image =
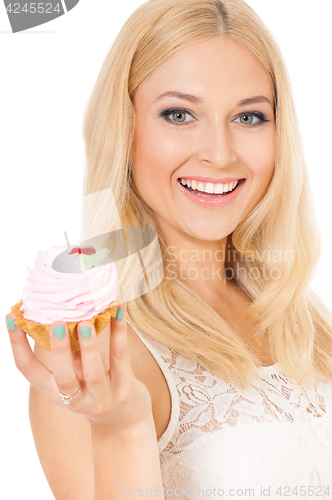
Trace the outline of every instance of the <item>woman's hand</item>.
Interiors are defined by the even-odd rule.
[[[127,324],[124,313],[122,319],[111,318],[109,360],[104,360],[97,344],[97,338],[93,324],[88,321],[81,321],[77,327],[81,350],[72,352],[66,322],[56,321],[50,325],[50,338],[53,372],[37,359],[31,349],[24,332],[9,320],[7,325],[16,366],[31,384],[49,403],[56,404],[73,412],[84,415],[90,422],[93,430],[101,434],[110,435],[124,435],[128,432],[150,425],[153,420],[151,398],[150,394],[145,384],[137,379],[132,372],[127,341]],[[59,392],[68,395],[75,395],[81,387],[81,392],[65,406],[62,402],[62,398]],[[11,313],[6,318],[15,319],[15,314]],[[9,324],[15,327],[12,331]]]

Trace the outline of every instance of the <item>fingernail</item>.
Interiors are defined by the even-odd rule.
[[[91,333],[90,327],[85,327],[83,328],[84,327],[80,328],[80,331],[81,335],[84,339],[88,339],[90,337]]]
[[[11,331],[15,330],[16,326],[15,322],[12,318],[8,317],[6,317],[6,322],[8,327]]]
[[[121,318],[122,320],[123,314],[123,308],[119,308],[117,311],[116,315],[116,319],[120,320]]]
[[[58,325],[60,326],[54,326],[52,327],[54,336],[58,339],[62,339],[64,337],[65,333],[65,329],[63,325]]]

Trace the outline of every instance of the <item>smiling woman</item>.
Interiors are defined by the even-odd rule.
[[[103,392],[95,406],[94,417],[83,421],[76,417],[91,416],[80,399],[67,420],[32,390],[31,420],[37,447],[56,498],[111,498],[150,494],[168,499],[179,497],[197,500],[215,490],[221,496],[243,497],[243,490],[251,489],[250,497],[294,495],[301,486],[301,496],[328,496],[332,481],[332,314],[313,291],[310,281],[320,253],[319,238],[289,80],[280,50],[266,27],[244,0],[150,0],[139,7],[125,23],[103,65],[86,110],[84,132],[87,160],[85,195],[111,188],[123,226],[149,226],[157,232],[163,261],[164,280],[146,293],[139,270],[130,268],[124,278],[143,293],[127,304],[126,325],[113,326],[99,346],[112,392]],[[107,202],[102,206],[91,206],[84,214],[82,241],[97,221],[105,225],[113,215]],[[155,248],[148,245],[144,258],[145,269],[157,269]],[[57,451],[42,438],[49,434],[56,437]],[[77,373],[84,374],[84,359],[75,359]],[[102,378],[90,376],[91,387],[97,387]],[[86,459],[81,473],[72,465]],[[102,415],[102,428],[92,423]],[[37,358],[47,361],[45,355],[36,351]],[[111,256],[114,241],[108,241]],[[62,462],[62,471],[52,465]]]
[[[274,171],[275,155],[274,90],[268,74],[251,52],[236,41],[220,36],[208,41],[191,43],[180,50],[160,66],[138,87],[134,97],[135,126],[133,173],[135,185],[143,199],[153,210],[164,235],[169,231],[166,227],[170,225],[177,230],[188,232],[202,244],[202,239],[207,241],[207,248],[213,249],[225,244],[227,237],[248,214],[265,193]],[[222,293],[220,281],[213,283],[203,282],[201,287]],[[167,244],[178,244],[176,234],[166,237]],[[188,90],[184,92],[162,91],[173,87]],[[204,208],[219,208],[226,207],[222,214],[217,210],[207,212]],[[192,203],[202,207],[201,216],[193,208]],[[184,102],[192,104],[189,110],[180,107]],[[180,179],[185,180],[188,188],[183,188]],[[233,191],[229,194],[219,194],[225,191]],[[228,182],[239,182],[236,186]],[[192,88],[198,95],[193,95]],[[199,280],[195,280],[196,287]]]
[[[156,417],[167,429],[158,440],[163,486],[191,486],[195,488],[214,486],[251,487],[284,485],[331,485],[332,448],[324,445],[314,428],[322,419],[310,418],[312,404],[316,416],[324,416],[326,434],[332,443],[331,417],[332,413],[332,316],[310,287],[310,277],[319,256],[319,239],[289,81],[281,53],[271,35],[252,9],[243,0],[150,0],[139,8],[125,24],[103,66],[86,114],[85,128],[88,162],[87,193],[101,189],[107,179],[114,192],[124,225],[148,225],[158,232],[164,263],[164,279],[162,285],[137,298],[128,309],[128,323],[163,371],[168,387],[159,382],[156,406],[166,404],[168,418]],[[123,169],[128,158],[131,165],[129,193],[123,187]],[[314,434],[316,439],[310,460],[304,447]],[[296,435],[295,423],[306,429],[304,438]],[[182,260],[183,251],[187,251],[192,259]],[[324,411],[319,410],[318,400],[324,401]]]

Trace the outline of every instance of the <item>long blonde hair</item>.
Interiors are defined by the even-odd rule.
[[[235,274],[238,284],[252,299],[247,315],[256,327],[255,337],[266,340],[272,356],[299,384],[311,384],[313,380],[332,380],[332,314],[309,286],[320,254],[320,237],[301,144],[290,85],[283,58],[275,41],[256,13],[242,0],[150,0],[138,8],[124,24],[104,62],[86,109],[84,127],[87,163],[84,195],[111,190],[123,226],[146,226],[156,231],[163,261],[164,278],[159,285],[149,289],[140,273],[123,266],[124,281],[129,280],[138,291],[136,298],[127,303],[127,318],[132,325],[177,352],[195,361],[216,375],[242,388],[249,388],[251,374],[258,374],[259,361],[226,321],[195,292],[186,281],[180,279],[178,272],[173,280],[167,268],[168,252],[165,240],[152,210],[141,198],[132,179],[127,183],[128,160],[134,162],[133,139],[135,118],[133,102],[138,85],[155,69],[169,58],[181,45],[220,36],[230,37],[251,50],[269,74],[274,88],[276,119],[276,161],[274,174],[264,196],[228,238],[228,251],[224,267]],[[86,239],[97,221],[100,228],[110,226],[110,205],[105,201],[97,206],[91,203],[84,214],[82,238]],[[152,251],[145,256],[145,266],[153,268],[157,254]],[[285,255],[290,251],[293,259],[275,259],[276,254]],[[277,271],[278,279],[270,278]]]

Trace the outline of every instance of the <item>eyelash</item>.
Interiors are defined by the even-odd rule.
[[[191,112],[185,109],[181,108],[172,108],[174,109],[169,109],[159,112],[159,116],[163,117],[165,120],[176,125],[187,125],[192,122],[178,122],[171,120],[170,121],[169,115],[170,115],[176,112],[184,113],[188,114],[192,116]],[[271,121],[267,119],[266,115],[260,112],[245,112],[240,114],[237,118],[240,118],[241,116],[250,115],[255,116],[255,117],[260,119],[260,123],[250,124],[247,126],[252,127],[253,127],[261,124],[265,122]],[[245,126],[247,125],[245,124],[241,124]]]

